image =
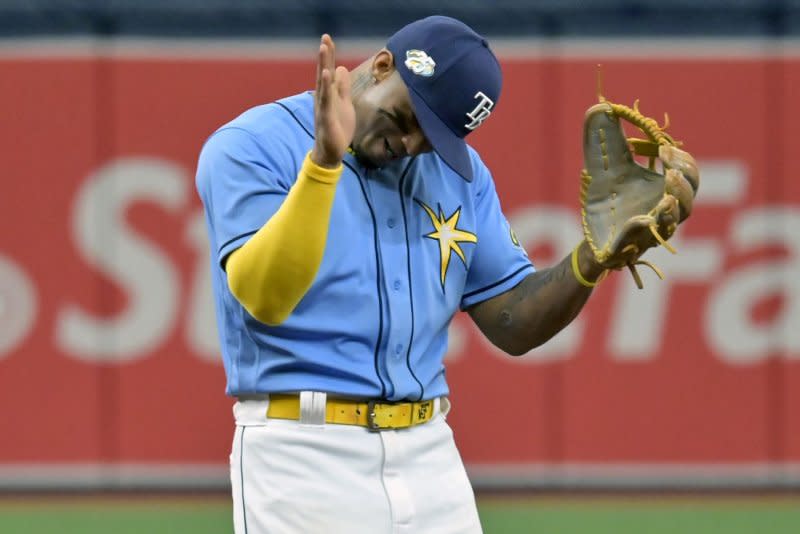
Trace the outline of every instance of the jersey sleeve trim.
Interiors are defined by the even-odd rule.
[[[527,275],[535,271],[533,264],[528,264],[519,268],[515,271],[502,279],[477,290],[464,294],[461,303],[461,309],[465,310],[473,305],[498,295],[514,287]]]
[[[219,247],[218,256],[218,261],[221,266],[223,266],[226,258],[232,252],[241,246],[245,240],[255,234],[259,230],[257,229],[239,235],[230,239],[225,243]]]

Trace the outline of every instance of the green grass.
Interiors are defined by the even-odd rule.
[[[230,506],[217,502],[176,502],[169,500],[161,505],[155,501],[124,503],[115,499],[107,502],[95,500],[96,504],[76,503],[35,504],[23,503],[19,507],[7,506],[0,507],[0,533],[5,534],[185,534],[221,534],[233,532]]]
[[[800,533],[800,499],[740,498],[626,498],[620,497],[598,498],[557,498],[501,499],[493,498],[478,499],[485,534],[796,534]],[[226,498],[213,499],[131,498],[127,500],[116,497],[111,499],[44,499],[40,498],[0,500],[0,533],[5,534],[213,534],[232,534],[230,506]]]
[[[758,501],[736,501],[725,503],[717,500],[710,502],[684,500],[656,503],[652,501],[603,499],[560,503],[551,500],[545,503],[529,502],[483,502],[480,507],[481,516],[486,534],[525,534],[532,533],[555,534],[789,534],[800,534],[800,502],[776,502],[771,504]]]

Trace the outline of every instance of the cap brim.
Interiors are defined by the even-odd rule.
[[[465,180],[471,182],[473,178],[472,166],[466,142],[460,137],[453,133],[416,92],[413,88],[407,85],[416,117],[427,139],[441,159]]]

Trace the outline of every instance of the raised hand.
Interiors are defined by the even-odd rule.
[[[324,34],[321,39],[318,56],[316,92],[314,96],[315,100],[315,143],[311,155],[312,161],[320,166],[334,168],[340,164],[353,138],[355,127],[355,112],[351,98],[351,83],[349,71],[343,66],[335,67],[335,45],[329,34]]]

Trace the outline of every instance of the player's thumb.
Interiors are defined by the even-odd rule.
[[[335,73],[335,82],[339,97],[344,100],[345,99],[350,100],[351,96],[351,80],[349,71],[343,66],[337,66]]]

